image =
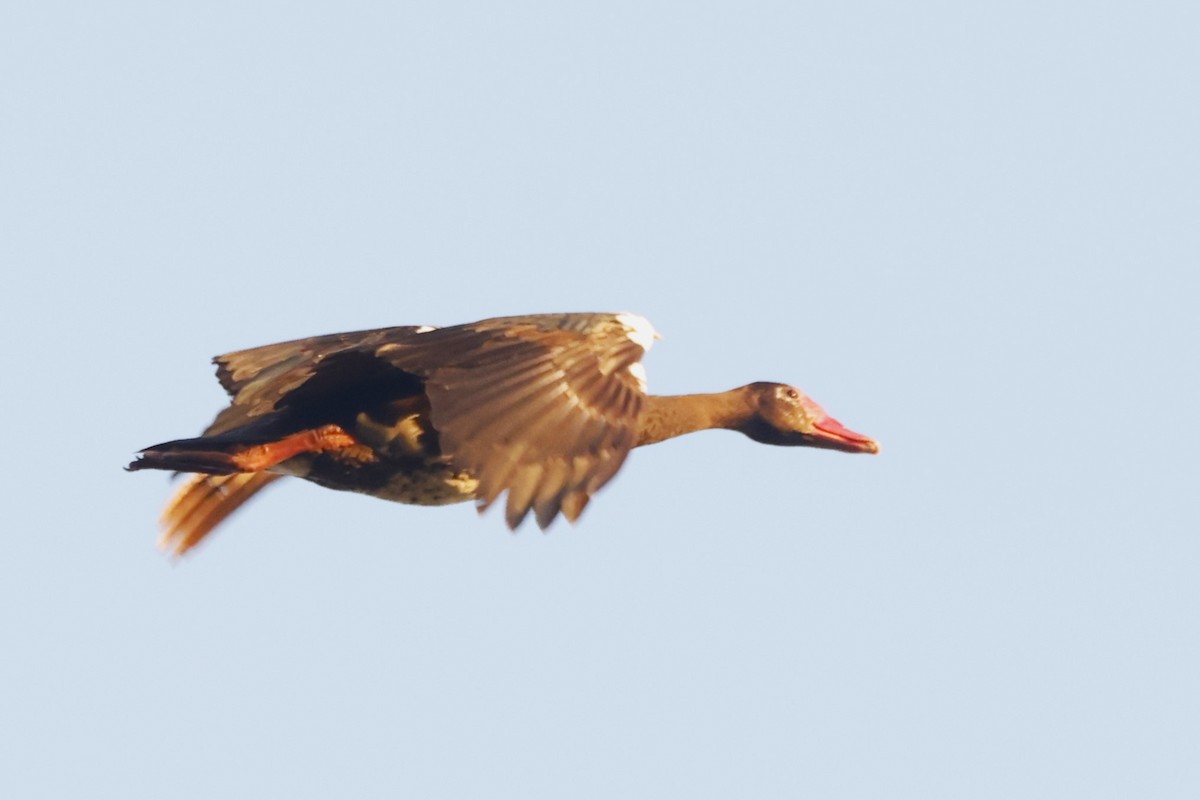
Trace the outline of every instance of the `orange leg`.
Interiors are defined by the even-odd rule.
[[[277,441],[251,447],[234,455],[233,459],[238,468],[245,472],[256,472],[266,470],[300,454],[317,453],[348,448],[363,447],[360,442],[338,425],[326,425],[321,427],[295,433]]]

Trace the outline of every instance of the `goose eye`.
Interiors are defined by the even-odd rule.
[[[795,400],[799,398],[799,394],[797,390],[793,389],[788,389],[786,392],[786,396],[790,399]]]

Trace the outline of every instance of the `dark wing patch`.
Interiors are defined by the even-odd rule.
[[[429,326],[401,326],[311,337],[233,352],[216,357],[217,376],[222,386],[233,398],[230,406],[220,412],[212,424],[204,431],[204,435],[217,435],[253,422],[257,418],[277,410],[281,400],[313,378],[319,365],[332,356],[358,353],[369,359],[374,351],[383,343],[402,341],[430,330]],[[336,371],[344,371],[356,360],[352,357],[345,360]]]
[[[433,425],[438,431],[443,454],[478,477],[477,505],[484,510],[507,490],[506,521],[514,529],[532,509],[541,528],[549,525],[560,511],[574,521],[591,495],[613,477],[636,442],[637,422],[644,399],[644,389],[632,371],[646,350],[631,338],[623,317],[606,314],[575,314],[571,315],[504,318],[440,330],[381,347],[377,353],[399,368],[423,376]]]

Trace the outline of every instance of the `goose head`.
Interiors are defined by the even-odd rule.
[[[879,444],[869,437],[850,430],[828,414],[821,406],[796,387],[780,383],[758,382],[743,388],[749,407],[749,414],[737,429],[757,442],[783,446],[802,446],[836,450],[853,453],[879,453]]]

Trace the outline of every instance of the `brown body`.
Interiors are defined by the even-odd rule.
[[[504,318],[441,329],[405,327],[317,337],[234,353],[217,358],[219,380],[234,399],[202,436],[148,447],[129,469],[150,468],[199,473],[181,489],[163,514],[164,544],[178,554],[186,551],[244,502],[279,476],[296,476],[333,489],[353,491],[407,504],[438,505],[474,500],[482,510],[506,492],[506,520],[513,529],[532,511],[543,529],[560,513],[575,520],[593,494],[616,473],[631,449],[700,429],[729,428],[763,443],[823,447],[853,452],[878,452],[874,441],[844,428],[799,391],[783,384],[758,383],[714,395],[647,396],[639,360],[655,337],[647,321],[629,314],[567,314]]]

